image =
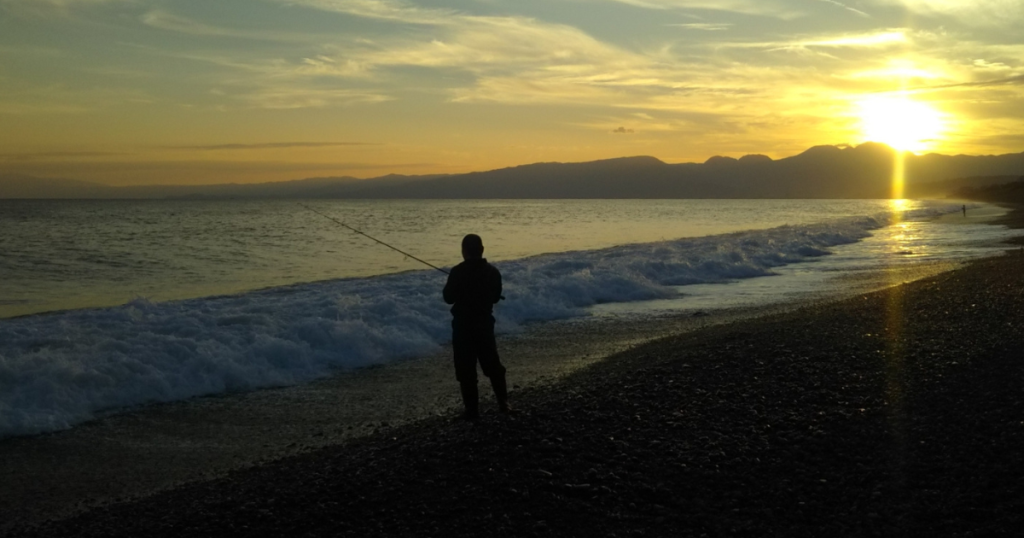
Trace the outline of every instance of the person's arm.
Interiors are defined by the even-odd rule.
[[[499,302],[503,297],[502,294],[502,281],[500,273],[497,269],[492,266],[491,283],[490,287],[491,293],[490,301],[494,304]]]
[[[457,267],[454,267],[449,274],[442,294],[446,304],[454,304],[458,295],[457,290],[457,284],[456,271]]]

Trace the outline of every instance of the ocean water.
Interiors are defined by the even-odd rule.
[[[69,428],[108,410],[205,395],[303,383],[343,370],[428,355],[450,339],[449,314],[440,297],[444,275],[362,237],[290,201],[0,201],[0,317],[0,395],[0,438]],[[578,201],[315,201],[311,206],[440,267],[460,262],[459,241],[466,232],[483,236],[489,258],[503,272],[506,298],[496,309],[499,332],[511,333],[532,322],[595,315],[635,315],[785,300],[787,295],[825,286],[837,276],[899,265],[957,261],[1000,252],[998,241],[1014,232],[978,222],[978,216],[1000,211],[990,206],[972,205],[967,219],[949,202],[757,200]]]

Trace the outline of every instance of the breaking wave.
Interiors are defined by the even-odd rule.
[[[91,419],[99,412],[149,403],[174,401],[197,396],[303,383],[341,370],[391,362],[430,354],[450,339],[449,313],[439,294],[445,277],[436,271],[418,271],[367,278],[347,279],[274,288],[236,295],[157,303],[140,298],[119,307],[61,312],[0,321],[0,438],[60,430]],[[859,241],[873,230],[889,224],[889,214],[714,236],[621,246],[599,250],[556,253],[497,263],[504,277],[506,300],[496,307],[499,332],[512,333],[527,321],[560,319],[585,315],[587,307],[600,303],[648,300],[678,296],[675,286],[734,280],[773,274],[773,268],[830,254],[829,247]],[[948,207],[917,210],[917,218],[952,210]]]

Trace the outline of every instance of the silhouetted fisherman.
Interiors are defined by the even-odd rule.
[[[966,205],[962,205],[962,208],[963,216],[966,217]]]
[[[509,412],[505,374],[506,370],[499,360],[494,333],[495,320],[492,314],[492,308],[502,297],[502,284],[500,272],[482,257],[484,249],[481,238],[473,233],[463,237],[461,248],[464,261],[452,268],[443,291],[444,302],[451,305],[454,364],[465,407],[464,419],[473,420],[479,418],[476,363],[479,361],[482,372],[490,379],[501,413]]]

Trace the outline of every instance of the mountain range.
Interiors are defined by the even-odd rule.
[[[857,146],[815,146],[798,155],[776,160],[763,155],[749,155],[739,158],[715,156],[702,163],[669,164],[650,156],[627,157],[579,163],[539,163],[466,174],[413,176],[389,175],[375,178],[327,177],[258,184],[170,185],[114,187],[74,180],[0,175],[0,198],[188,198],[203,199],[258,198],[508,199],[567,198],[886,198],[893,196],[892,181],[897,151],[882,144],[867,143]],[[941,197],[963,189],[1010,182],[1024,176],[1024,152],[994,156],[904,154],[905,197]]]

